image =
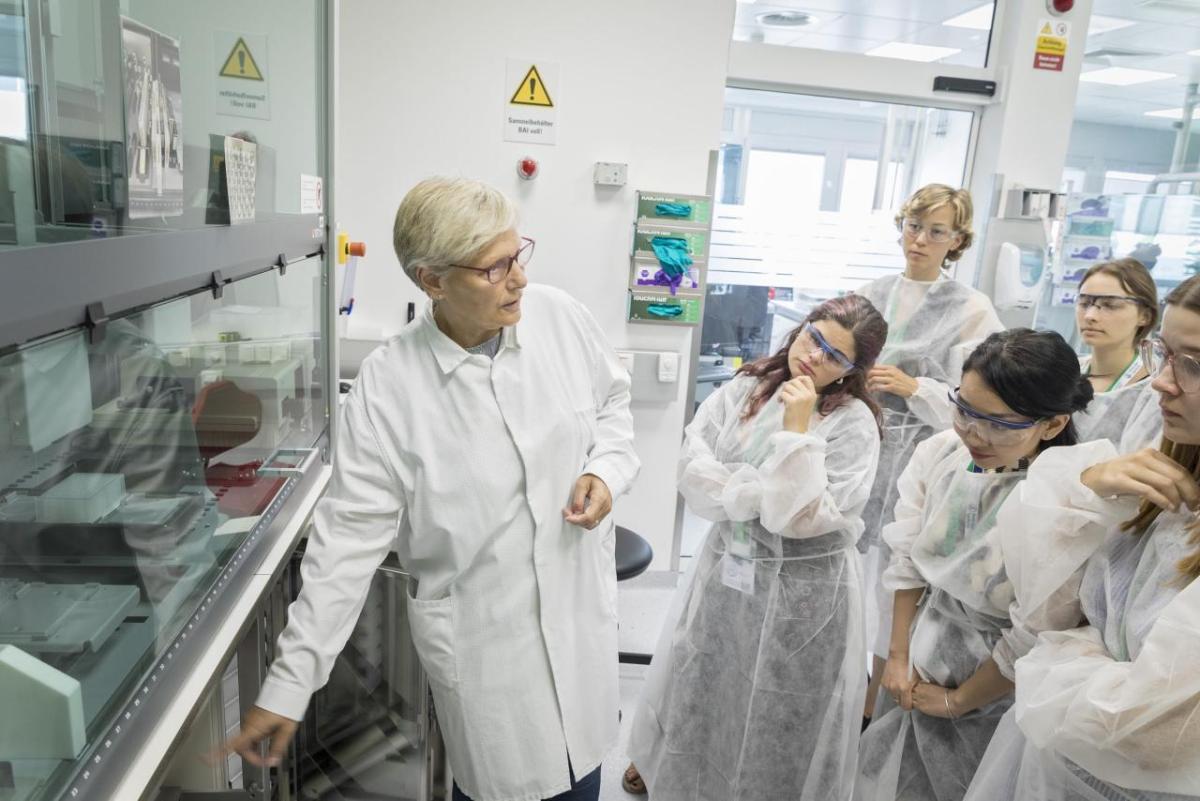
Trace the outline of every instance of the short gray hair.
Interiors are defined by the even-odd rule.
[[[517,219],[517,208],[502,192],[483,182],[462,178],[433,177],[421,181],[405,195],[395,215],[393,234],[394,250],[406,274],[420,288],[417,271],[423,267],[437,274],[446,274],[449,265],[468,265],[497,238],[515,226]]]

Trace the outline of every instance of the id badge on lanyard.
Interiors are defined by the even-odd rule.
[[[970,536],[977,526],[979,518],[979,501],[970,502],[965,512],[965,522],[964,539]]]
[[[733,522],[731,528],[730,547],[721,564],[721,581],[726,586],[747,594],[752,594],[754,590],[755,564],[752,559],[753,545],[747,525],[742,522]]]

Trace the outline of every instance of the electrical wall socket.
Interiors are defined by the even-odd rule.
[[[624,163],[618,163],[596,162],[594,168],[594,184],[601,186],[624,186],[627,182],[628,165]]]

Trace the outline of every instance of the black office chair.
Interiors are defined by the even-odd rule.
[[[653,550],[647,541],[639,535],[622,526],[616,526],[615,539],[615,556],[617,580],[623,581],[637,577],[647,570],[653,559]]]
[[[649,543],[638,534],[622,526],[616,526],[615,555],[617,581],[624,581],[640,575],[647,570],[653,558],[653,550]],[[651,655],[647,654],[619,652],[619,663],[647,665],[651,663]]]

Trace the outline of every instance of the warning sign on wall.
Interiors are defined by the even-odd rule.
[[[218,114],[267,120],[270,116],[270,73],[267,35],[225,31],[214,31],[214,65],[217,75],[214,85],[216,96],[215,110]]]
[[[558,66],[549,62],[518,59],[507,59],[504,112],[504,141],[548,144],[555,145],[559,95]]]
[[[518,86],[509,102],[512,104],[548,107],[553,107],[554,105],[536,65],[532,65]]]
[[[1054,21],[1047,19],[1042,19],[1039,23],[1035,49],[1034,68],[1053,71],[1062,71],[1067,48],[1067,41],[1070,30],[1070,23],[1065,21]]]
[[[219,73],[221,77],[239,78],[251,80],[263,81],[264,77],[243,37],[238,38]]]

